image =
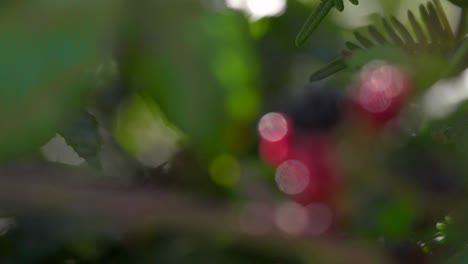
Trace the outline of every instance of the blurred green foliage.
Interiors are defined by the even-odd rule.
[[[1,118],[0,129],[0,155],[5,158],[23,154],[36,148],[45,143],[57,130],[61,122],[82,105],[82,98],[93,85],[89,78],[93,68],[99,63],[106,51],[102,44],[108,41],[108,31],[113,30],[116,5],[110,1],[79,1],[62,2],[50,1],[39,2],[27,1],[2,3],[1,17],[0,75],[1,84],[0,95],[1,100],[0,107]]]
[[[144,32],[129,40],[129,47],[122,66],[129,86],[137,91],[151,96],[171,121],[189,135],[192,144],[197,148],[205,151],[209,154],[229,150],[225,135],[232,132],[232,123],[251,122],[259,108],[259,96],[256,87],[256,79],[257,65],[247,21],[240,13],[231,11],[208,11],[197,1],[177,2],[148,1],[140,5],[141,10],[135,12],[136,20],[130,19],[129,25],[137,27]],[[174,17],[171,10],[177,10],[181,13]],[[152,15],[143,15],[148,11]],[[142,16],[145,21],[138,21]]]
[[[364,35],[355,35],[361,46],[346,51],[342,35],[348,32],[334,18],[338,13],[313,18],[298,39],[304,46],[299,48],[294,45],[295,34],[311,11],[306,1],[288,0],[285,13],[254,19],[242,11],[226,8],[224,1],[178,0],[107,0],[31,1],[6,1],[0,5],[0,176],[34,182],[18,194],[15,188],[0,186],[0,214],[0,263],[351,263],[377,263],[369,260],[386,259],[400,263],[467,263],[466,242],[468,217],[466,203],[468,140],[466,121],[468,106],[465,101],[443,119],[430,119],[422,113],[421,99],[432,85],[444,78],[459,77],[467,64],[465,31],[448,38],[446,24],[437,4],[428,9],[436,22],[422,16],[414,19],[425,22],[426,46],[410,45],[406,31],[395,22],[393,32],[404,45],[370,45]],[[334,194],[336,225],[330,233],[322,236],[294,235],[280,228],[276,213],[285,199],[274,187],[274,170],[261,162],[257,154],[256,120],[265,112],[284,110],[307,81],[310,71],[339,56],[328,68],[317,75],[317,86],[331,86],[344,93],[361,67],[377,59],[400,65],[411,73],[415,89],[407,107],[378,137],[368,129],[345,122],[327,135],[334,143],[342,185]],[[58,133],[87,164],[74,167],[50,162],[40,155],[41,148]],[[405,1],[381,0],[381,4],[389,14],[405,7]],[[110,177],[108,168],[124,168],[125,179]],[[201,198],[204,210],[189,206],[172,207]],[[342,1],[323,1],[322,5],[343,11]],[[466,1],[449,1],[464,8],[461,18],[466,20]],[[163,191],[170,192],[175,200],[157,200]],[[47,188],[48,180],[66,182]],[[152,201],[160,215],[151,215]],[[246,214],[254,223],[242,222]],[[86,175],[97,175],[91,183]],[[310,42],[303,43],[313,30]],[[219,214],[219,203],[226,210]],[[245,208],[260,208],[252,213]],[[363,0],[359,8],[367,7]]]

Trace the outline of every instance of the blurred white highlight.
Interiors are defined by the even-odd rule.
[[[244,9],[245,7],[245,0],[226,0],[226,5],[231,8],[236,9]]]
[[[467,99],[468,99],[468,69],[465,69],[459,77],[452,79],[442,80],[433,85],[426,93],[423,98],[424,112],[430,117],[435,119],[439,119],[443,118],[447,116],[457,109],[458,105]]]
[[[252,19],[255,20],[262,18],[262,17],[275,16],[281,15],[286,9],[286,0],[225,0],[227,6],[234,9],[238,9],[242,10],[248,14],[249,14]]]
[[[86,161],[78,155],[73,148],[69,146],[65,140],[61,135],[57,134],[56,136],[51,139],[48,143],[41,147],[41,152],[44,158],[49,161],[54,162],[62,163],[64,164],[76,166],[81,165]]]

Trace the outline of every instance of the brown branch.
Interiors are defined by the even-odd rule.
[[[235,238],[252,247],[272,250],[286,254],[296,254],[307,259],[314,259],[321,263],[388,263],[375,249],[365,245],[359,245],[340,240],[310,238],[290,236],[276,229],[260,235],[246,233],[239,223],[240,212],[225,205],[201,200],[178,193],[137,188],[122,187],[102,180],[98,181],[76,180],[85,177],[74,172],[62,172],[58,170],[45,171],[31,168],[27,170],[0,170],[0,207],[12,213],[34,212],[41,211],[68,214],[118,229],[122,232],[138,232],[148,227],[155,227],[172,230],[179,232],[194,232],[208,235],[221,234]]]

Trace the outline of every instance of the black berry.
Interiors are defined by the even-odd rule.
[[[342,118],[344,110],[344,96],[338,91],[329,87],[316,87],[306,86],[303,92],[294,98],[293,99],[289,108],[289,115],[292,120],[294,127],[299,130],[312,131],[326,131],[336,126],[336,125]]]

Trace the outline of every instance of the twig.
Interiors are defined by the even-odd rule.
[[[154,227],[182,232],[192,232],[210,235],[226,235],[253,246],[285,253],[303,256],[307,259],[314,259],[320,263],[386,263],[385,259],[376,250],[364,245],[326,239],[321,240],[287,235],[279,230],[273,229],[260,235],[246,233],[239,223],[240,213],[226,205],[203,201],[178,193],[137,188],[120,187],[106,182],[70,181],[66,175],[60,175],[60,171],[55,171],[51,174],[34,170],[29,170],[30,174],[25,176],[24,171],[20,173],[0,171],[0,207],[14,213],[34,212],[41,211],[48,213],[61,213],[92,221],[82,221],[86,223],[104,224],[123,232],[138,232],[143,228]]]

